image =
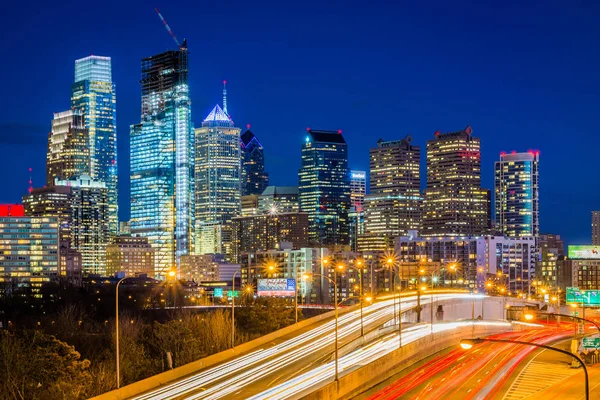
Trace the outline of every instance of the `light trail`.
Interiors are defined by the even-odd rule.
[[[151,400],[183,398],[196,399],[212,399],[224,397],[289,366],[303,358],[317,354],[334,345],[334,328],[335,322],[333,319],[308,331],[269,348],[257,350],[216,366],[165,385],[133,398],[137,400]],[[393,298],[375,303],[363,308],[364,326],[380,326],[394,317]],[[360,310],[355,310],[339,317],[339,343],[360,331]],[[450,293],[438,295],[436,301],[452,299],[464,299],[483,298],[484,296]],[[402,297],[403,309],[408,310],[416,305],[417,296]],[[405,329],[402,338],[410,341],[411,329]],[[426,329],[419,327],[423,335],[430,334],[429,324]],[[421,304],[429,304],[430,298],[421,296]],[[393,342],[397,348],[397,341],[388,340],[391,347]],[[397,338],[397,334],[387,336]],[[317,368],[327,367],[330,363]]]

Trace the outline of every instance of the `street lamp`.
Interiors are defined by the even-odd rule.
[[[360,287],[359,295],[360,299],[360,311],[361,331],[361,336],[365,335],[364,334],[363,323],[363,287],[362,270],[358,268],[351,266],[347,267],[353,269],[358,272],[359,275]],[[356,263],[360,266],[362,264],[359,259]]]
[[[116,319],[115,323],[116,325],[116,371],[117,389],[121,388],[120,387],[120,357],[119,334],[119,308],[118,304],[119,298],[118,292],[119,286],[124,280],[129,277],[125,276],[117,282],[116,289],[116,307],[115,311]]]
[[[308,279],[312,276],[319,276],[328,280],[334,285],[334,295],[335,317],[335,381],[338,382],[338,322],[338,313],[337,290],[337,281],[332,279],[327,276],[321,274],[315,273],[307,274],[303,275],[303,279]]]
[[[585,396],[586,400],[589,400],[589,378],[587,369],[584,362],[576,355],[567,351],[545,345],[529,342],[513,340],[499,339],[477,338],[472,339],[465,339],[461,340],[460,345],[463,349],[467,350],[471,349],[473,345],[485,342],[518,344],[522,345],[538,347],[557,352],[567,355],[575,359],[580,363],[583,368],[585,376]]]
[[[235,322],[234,318],[235,306],[235,276],[242,270],[238,270],[236,271],[235,271],[232,277],[232,307],[231,312],[232,316],[231,335],[231,348],[233,349],[235,346]]]

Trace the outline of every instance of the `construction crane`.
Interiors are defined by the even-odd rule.
[[[158,15],[160,19],[163,23],[166,29],[173,39],[179,49],[183,49],[186,45],[186,41],[184,39],[183,47],[180,43],[170,27],[162,15],[156,7],[155,10]]]

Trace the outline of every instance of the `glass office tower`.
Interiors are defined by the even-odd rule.
[[[75,80],[72,86],[71,107],[81,112],[84,118],[84,123],[89,135],[90,169],[89,173],[93,180],[104,182],[108,190],[110,233],[115,236],[118,232],[118,191],[117,146],[116,115],[116,101],[115,86],[112,82],[111,67],[111,58],[92,55],[75,61]]]
[[[90,155],[88,131],[84,125],[84,118],[82,114],[79,110],[69,110],[53,114],[54,118],[52,122],[52,130],[48,136],[48,145],[46,159],[46,186],[53,186],[55,183],[55,179],[70,179],[72,177],[90,173]]]
[[[349,245],[348,228],[348,213],[350,206],[350,188],[347,149],[347,145],[341,132],[316,130],[309,129],[302,148],[302,154],[301,167],[299,171],[299,195],[300,211],[308,213],[309,219],[309,240],[313,243],[326,246],[333,245]]]
[[[188,80],[188,54],[186,43],[178,50],[168,51],[142,60],[142,102],[141,122],[130,127],[131,234],[145,236],[156,250],[155,274],[158,278],[179,264],[180,257],[189,253],[193,240],[194,202],[193,156],[194,140],[190,104]]]
[[[515,153],[509,154],[501,153],[500,160],[495,163],[495,211],[496,229],[509,237],[532,236],[538,237],[539,233],[539,187],[538,182],[539,176],[538,172],[539,166],[539,152],[530,151],[526,153]]]
[[[253,194],[258,195],[262,194],[269,184],[269,174],[265,171],[264,160],[264,151],[262,145],[256,136],[249,129],[242,134],[240,142],[242,155],[242,195],[244,196]]]
[[[196,252],[201,254],[218,253],[231,254],[231,219],[241,213],[241,178],[240,129],[236,127],[231,119],[217,104],[203,122],[201,127],[195,130],[196,149],[195,158],[196,202]]]

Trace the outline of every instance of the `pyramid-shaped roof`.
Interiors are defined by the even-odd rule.
[[[229,122],[230,120],[229,116],[224,112],[218,104],[217,104],[209,114],[204,120],[204,122]]]

